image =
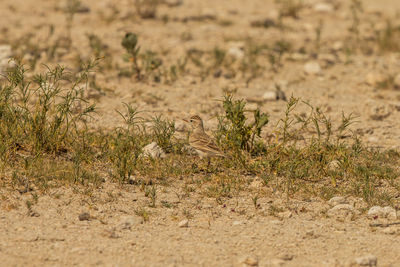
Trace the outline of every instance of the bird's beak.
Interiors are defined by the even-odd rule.
[[[189,123],[189,120],[184,118],[182,120]]]

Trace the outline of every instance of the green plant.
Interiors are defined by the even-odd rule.
[[[174,144],[172,142],[172,138],[175,132],[175,124],[174,122],[167,119],[164,120],[161,115],[159,115],[152,118],[152,133],[153,137],[159,146],[166,152],[173,152],[174,148]]]
[[[237,151],[240,149],[253,153],[259,152],[260,147],[260,143],[256,142],[256,137],[260,137],[262,129],[269,121],[267,114],[261,112],[258,108],[252,112],[254,121],[248,124],[245,112],[250,112],[245,109],[246,103],[242,100],[233,100],[232,95],[226,95],[223,101],[223,106],[225,114],[217,119],[219,120],[218,130],[216,134],[217,142],[230,149],[233,149]]]
[[[156,201],[157,195],[156,188],[154,185],[150,187],[146,187],[145,190],[145,196],[150,198],[151,202],[150,203],[150,207],[153,207],[153,209],[156,205]]]
[[[147,141],[146,136],[147,136],[143,125],[143,119],[138,116],[138,110],[130,105],[125,104],[126,110],[126,114],[119,113],[125,121],[125,127],[119,127],[111,137],[110,144],[109,157],[113,165],[117,175],[115,175],[120,182],[125,182],[130,178],[134,171],[137,164],[140,160],[140,156],[143,147]]]
[[[65,87],[64,83],[66,76],[63,67],[59,66],[52,69],[48,67],[45,73],[36,75],[31,79],[27,79],[25,74],[26,70],[23,65],[17,63],[15,67],[9,70],[7,74],[7,84],[1,87],[0,112],[1,121],[0,126],[0,138],[6,144],[12,147],[17,145],[31,151],[36,154],[43,152],[59,153],[69,149],[78,133],[80,128],[85,122],[85,118],[89,117],[95,111],[95,107],[81,97],[86,87],[89,72],[94,68],[96,63],[92,62],[85,67],[83,72],[79,74],[75,81],[72,81],[70,87]]]
[[[132,69],[136,75],[136,76],[139,80],[141,77],[141,70],[138,63],[139,56],[140,46],[138,46],[138,39],[136,34],[130,32],[125,34],[125,36],[122,41],[121,44],[125,49],[127,53],[127,61],[128,61],[132,62]]]

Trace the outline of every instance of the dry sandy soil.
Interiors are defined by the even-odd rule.
[[[37,204],[28,212],[24,202],[32,196],[0,187],[0,261],[2,266],[89,266],[94,265],[117,266],[317,266],[356,266],[356,258],[371,254],[377,257],[378,266],[400,266],[400,226],[378,227],[369,224],[394,222],[386,218],[371,219],[366,215],[367,207],[362,200],[349,197],[344,201],[355,207],[353,211],[346,211],[328,215],[331,204],[318,199],[297,199],[286,203],[285,196],[253,183],[248,190],[220,204],[195,192],[186,197],[182,189],[185,177],[169,186],[158,188],[156,207],[147,209],[150,213],[148,222],[134,212],[149,203],[136,186],[121,186],[108,182],[90,195],[84,194],[82,188],[58,188],[39,196]],[[270,114],[271,122],[265,132],[265,137],[284,112],[286,103],[282,101],[255,101],[276,84],[280,84],[287,97],[293,95],[321,107],[337,124],[343,112],[356,114],[358,122],[351,127],[370,146],[398,149],[400,142],[400,92],[396,87],[396,75],[400,74],[400,54],[395,52],[379,52],[374,46],[371,53],[356,52],[348,56],[344,49],[353,20],[349,1],[305,1],[298,18],[284,17],[284,24],[288,27],[283,32],[276,27],[266,28],[252,27],[251,22],[268,18],[276,22],[280,5],[271,0],[184,0],[178,6],[161,4],[154,19],[139,19],[132,1],[104,1],[82,0],[82,4],[91,10],[75,14],[72,25],[72,49],[68,54],[58,53],[57,62],[48,62],[43,54],[35,70],[44,70],[40,63],[58,63],[73,67],[77,54],[86,59],[92,56],[86,33],[96,34],[108,48],[114,65],[125,66],[121,41],[126,32],[131,31],[139,35],[141,48],[163,53],[163,62],[168,65],[183,57],[188,49],[211,50],[217,46],[223,49],[241,48],[247,39],[270,45],[283,36],[292,44],[294,53],[285,54],[277,72],[267,68],[257,77],[248,83],[241,75],[231,78],[210,76],[203,80],[191,70],[171,84],[151,82],[135,82],[133,78],[119,78],[116,68],[96,74],[97,83],[104,91],[91,90],[100,112],[92,123],[100,128],[114,127],[122,121],[115,111],[123,108],[122,102],[133,103],[150,114],[160,113],[177,120],[191,113],[202,114],[208,128],[216,127],[215,115],[222,110],[220,103],[225,89],[236,90],[235,97],[247,99],[253,105]],[[33,34],[28,40],[41,48],[54,42],[54,38],[66,32],[66,16],[63,10],[64,1],[2,0],[0,12],[0,44],[15,45],[24,35]],[[395,26],[399,25],[400,0],[365,0],[360,15],[360,30],[362,37],[373,33],[373,29],[383,29],[389,18]],[[315,46],[316,31],[322,21],[320,53],[303,55],[298,53],[304,47],[308,52]],[[305,64],[316,61],[322,69],[314,74],[305,72]],[[260,190],[265,193],[259,200],[259,208],[255,209],[251,197]],[[387,87],[378,84],[391,76],[394,80]],[[48,38],[50,25],[54,25],[54,34]],[[32,59],[28,53],[22,57],[27,62]],[[84,212],[89,214],[89,218],[77,218]],[[206,20],[195,21],[196,17],[206,16]],[[305,104],[298,109],[307,111]],[[317,6],[324,2],[326,7]]]

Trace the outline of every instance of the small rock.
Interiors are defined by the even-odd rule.
[[[391,220],[393,220],[397,219],[397,213],[395,209],[389,206],[383,207],[378,206],[374,206],[370,208],[367,215],[371,218],[387,218]]]
[[[242,263],[248,266],[258,266],[258,259],[254,257],[250,256],[248,256],[246,257],[239,262]]]
[[[339,204],[328,210],[327,215],[332,217],[333,216],[346,216],[350,214],[354,213],[354,208],[352,205],[348,204]]]
[[[290,59],[294,61],[304,61],[308,59],[308,55],[301,53],[293,53],[289,56],[289,60]]]
[[[358,265],[363,266],[377,266],[377,257],[373,255],[364,255],[366,256],[359,257],[355,259],[355,261]]]
[[[331,54],[319,54],[318,57],[318,59],[326,63],[327,64],[334,64],[336,60],[335,56]]]
[[[269,222],[272,224],[277,225],[281,225],[284,223],[282,221],[278,220],[273,220]]]
[[[366,83],[371,86],[375,86],[379,84],[384,82],[386,80],[386,76],[382,74],[374,72],[371,72],[367,74],[365,80]]]
[[[343,42],[341,41],[337,41],[333,43],[332,48],[334,51],[338,51],[342,49],[343,47]]]
[[[277,92],[275,91],[266,91],[263,95],[263,97],[262,95],[263,100],[268,101],[274,101],[278,100]]]
[[[318,62],[312,61],[311,62],[307,62],[304,66],[304,70],[306,74],[313,75],[319,74],[321,72],[321,68]]]
[[[135,225],[142,223],[137,217],[133,216],[123,216],[120,220],[120,221],[117,228],[120,230],[131,230],[131,228]]]
[[[89,220],[90,220],[91,217],[89,213],[85,212],[84,212],[82,213],[78,216],[78,217],[80,221]]]
[[[234,58],[239,60],[243,58],[244,56],[244,52],[241,48],[237,47],[232,47],[228,50],[227,54],[233,57]]]
[[[280,212],[276,215],[280,218],[283,219],[287,219],[292,217],[292,215],[293,215],[291,211],[283,211],[285,212]]]
[[[251,182],[250,186],[251,187],[249,188],[258,189],[262,188],[264,184],[262,180],[259,178],[257,177]]]
[[[328,3],[320,2],[322,3],[318,3],[314,5],[314,9],[316,12],[327,13],[332,13],[334,10],[334,6],[332,4]]]
[[[279,258],[285,261],[291,261],[294,257],[294,255],[286,253],[285,253],[281,255],[280,254]]]
[[[285,93],[281,90],[277,89],[279,90],[271,90],[267,91],[263,94],[262,99],[265,101],[273,101],[282,100],[286,101],[286,97]]]
[[[189,221],[186,219],[183,220],[178,223],[178,225],[180,228],[184,228],[188,227],[188,225]]]
[[[393,107],[384,103],[381,103],[377,101],[368,101],[366,105],[369,117],[373,120],[381,120],[385,119],[391,115]]]
[[[156,142],[152,142],[144,147],[142,155],[146,157],[159,158],[165,158],[166,156],[166,155],[162,148],[160,148]]]
[[[396,229],[393,227],[388,227],[384,229],[383,228],[382,233],[390,235],[396,234]]]
[[[243,223],[240,221],[235,221],[231,224],[234,226],[240,225]]]
[[[348,204],[346,198],[341,196],[335,196],[337,197],[333,197],[328,201],[331,206],[336,206],[340,204]]]
[[[329,171],[335,171],[339,169],[340,167],[340,162],[337,160],[331,160],[333,161],[329,162],[327,166]]]

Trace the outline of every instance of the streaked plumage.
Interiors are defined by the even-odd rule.
[[[210,157],[226,157],[219,149],[210,137],[205,133],[202,120],[197,114],[189,118],[191,119],[185,121],[189,122],[193,129],[193,130],[189,137],[189,143],[191,147],[193,147],[201,158]]]

